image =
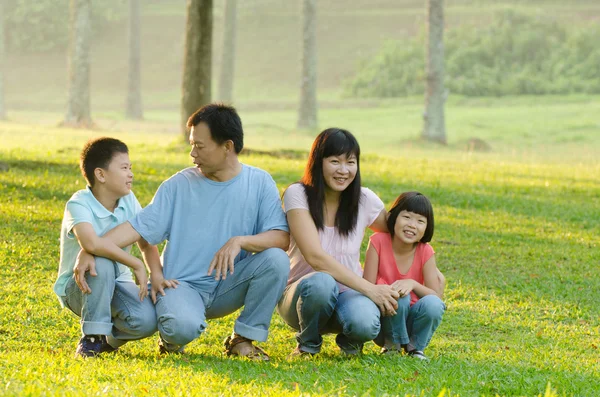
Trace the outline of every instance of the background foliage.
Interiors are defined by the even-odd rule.
[[[445,38],[446,62],[446,87],[453,94],[469,96],[534,95],[583,93],[600,94],[600,25],[592,23],[575,26],[558,23],[542,15],[534,16],[508,10],[497,13],[490,25],[476,28],[465,26],[449,30]],[[408,40],[386,42],[376,56],[365,60],[355,76],[346,82],[345,95],[356,97],[393,97],[423,94],[425,85],[425,40],[423,34]]]

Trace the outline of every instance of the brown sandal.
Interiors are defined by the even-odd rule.
[[[232,336],[228,336],[224,341],[225,351],[228,356],[237,355],[241,357],[245,357],[251,360],[260,361],[269,361],[270,359],[269,355],[263,350],[259,347],[254,345],[252,340],[236,334]],[[250,346],[246,351],[241,350],[239,351],[234,351],[234,347],[244,342],[248,342]]]

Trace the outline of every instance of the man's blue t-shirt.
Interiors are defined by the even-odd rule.
[[[129,221],[135,230],[149,243],[155,245],[167,240],[162,256],[164,278],[188,282],[208,296],[218,284],[214,277],[207,274],[210,263],[217,251],[231,238],[235,236],[254,235],[271,230],[289,231],[276,183],[268,173],[252,166],[242,165],[242,171],[232,179],[224,182],[216,182],[205,177],[198,168],[192,167],[182,170],[161,184],[150,204]],[[243,250],[236,259],[235,264],[251,254]]]

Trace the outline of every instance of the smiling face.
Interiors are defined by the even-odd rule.
[[[131,164],[128,153],[115,153],[106,169],[96,169],[102,172],[96,178],[103,184],[104,188],[118,197],[122,197],[130,193],[133,180],[132,164]]]
[[[351,184],[355,177],[358,169],[357,157],[353,154],[342,154],[326,157],[323,160],[323,175],[326,187],[328,191],[342,192]]]
[[[225,143],[220,145],[213,140],[207,123],[201,122],[191,128],[189,140],[192,147],[190,153],[194,163],[205,174],[210,174],[219,171],[225,167],[226,163],[227,152]]]
[[[414,244],[419,242],[423,237],[427,228],[427,217],[416,213],[404,210],[399,213],[394,226],[394,238],[399,240],[406,244]]]

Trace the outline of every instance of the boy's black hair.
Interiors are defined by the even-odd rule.
[[[344,154],[348,156],[352,155],[356,157],[357,172],[354,179],[348,187],[341,193],[339,205],[335,219],[335,225],[342,236],[348,236],[357,224],[359,205],[361,194],[360,157],[360,148],[356,139],[349,131],[338,128],[330,128],[321,132],[314,141],[304,173],[300,182],[304,185],[310,214],[318,230],[323,230],[324,224],[323,204],[325,199],[325,193],[326,185],[323,173],[323,159],[332,156],[338,156]]]
[[[83,175],[90,187],[94,187],[95,179],[94,170],[97,168],[107,169],[115,154],[120,153],[128,154],[128,148],[126,144],[117,139],[105,137],[90,139],[85,145],[80,156],[80,168]]]
[[[243,147],[243,129],[241,120],[234,107],[223,104],[217,103],[205,105],[189,117],[186,127],[190,128],[195,126],[202,122],[206,123],[209,129],[212,139],[219,145],[229,140],[233,142],[235,151],[238,155],[242,151]]]
[[[387,222],[388,229],[392,237],[394,237],[394,229],[397,218],[400,212],[404,210],[424,216],[427,220],[427,226],[424,234],[420,241],[424,243],[430,242],[433,236],[434,230],[434,215],[431,203],[427,197],[418,192],[410,191],[412,192],[404,192],[397,198],[389,212],[389,216]]]

